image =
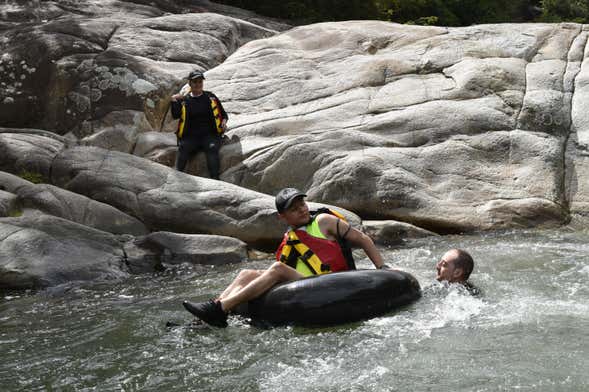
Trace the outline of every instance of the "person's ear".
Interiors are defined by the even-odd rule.
[[[286,222],[286,220],[282,213],[277,212],[276,214],[277,214],[278,219],[284,222]]]
[[[463,268],[457,267],[453,272],[453,280],[458,281],[464,280],[463,279],[464,272]]]

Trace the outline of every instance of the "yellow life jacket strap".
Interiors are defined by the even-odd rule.
[[[217,99],[211,96],[210,98],[212,111],[213,111],[214,121],[215,119],[216,130],[218,134],[223,134],[222,121],[222,117],[221,113]]]
[[[298,258],[312,271],[314,275],[319,275],[328,273],[331,271],[329,265],[322,263],[318,256],[306,245],[300,241],[293,229],[288,232],[288,239],[281,252],[280,261],[284,263],[287,263],[293,249],[298,253]]]
[[[180,121],[179,121],[177,134],[178,138],[182,138],[185,126],[186,120],[186,103],[182,102],[181,108],[181,112]]]

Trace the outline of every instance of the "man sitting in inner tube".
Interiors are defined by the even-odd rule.
[[[304,199],[307,195],[295,188],[285,188],[278,193],[275,200],[279,218],[288,224],[289,228],[277,252],[277,261],[265,270],[242,270],[236,278],[217,299],[199,303],[183,302],[186,309],[208,324],[219,327],[227,327],[227,313],[238,305],[258,297],[277,284],[283,282],[297,280],[308,276],[355,269],[347,243],[362,248],[377,269],[389,269],[370,237],[356,229],[332,211],[323,210],[312,216]]]

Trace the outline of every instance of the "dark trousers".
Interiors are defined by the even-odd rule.
[[[220,165],[220,159],[219,155],[220,141],[212,137],[210,138],[203,138],[202,140],[180,139],[178,144],[179,146],[176,162],[176,169],[180,171],[184,171],[187,164],[191,157],[200,151],[205,152],[207,165],[208,170],[211,178],[215,179],[219,179]]]

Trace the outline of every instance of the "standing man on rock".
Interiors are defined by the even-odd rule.
[[[171,97],[171,112],[174,119],[179,119],[177,134],[179,148],[176,161],[176,169],[183,172],[190,158],[200,151],[205,152],[208,170],[211,178],[219,180],[220,168],[220,162],[219,151],[223,134],[225,130],[228,117],[219,99],[211,92],[203,90],[205,76],[199,71],[193,71],[188,75],[189,91],[186,95],[176,94]]]

